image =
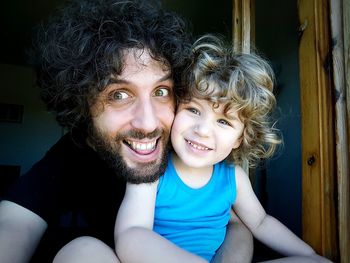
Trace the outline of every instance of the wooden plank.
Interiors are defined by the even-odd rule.
[[[333,71],[333,75],[335,94],[335,121],[337,166],[338,196],[339,244],[340,263],[350,263],[350,257],[350,191],[349,168],[349,122],[347,118],[347,100],[349,104],[349,96],[347,99],[347,94],[349,94],[349,86],[347,82],[349,79],[349,68],[345,69],[350,65],[345,63],[349,56],[348,52],[349,38],[349,16],[350,10],[348,1],[331,0],[331,27],[332,37],[334,45],[332,49]],[[345,40],[347,45],[347,51],[346,49]]]
[[[333,260],[337,258],[335,209],[334,198],[334,144],[332,99],[331,80],[329,70],[329,48],[330,42],[328,18],[328,0],[299,0],[299,17],[301,32],[299,53],[301,94],[302,154],[302,209],[303,213],[302,226],[303,239],[308,243],[319,253]]]
[[[232,20],[233,36],[232,34],[233,50],[237,52],[241,50],[242,42],[242,15],[241,0],[233,0]]]
[[[249,53],[250,51],[251,37],[251,26],[250,7],[250,0],[244,0],[242,3],[242,12],[243,16],[242,23],[243,21],[242,28],[242,41],[243,39],[242,46],[242,52],[245,53]]]
[[[349,142],[346,98],[347,94],[346,83],[346,78],[350,76],[345,74],[345,60],[346,62],[344,39],[349,34],[345,18],[348,19],[346,13],[348,10],[349,4],[344,1],[335,0],[331,0],[330,11],[331,9],[331,28],[333,44],[332,50],[333,82],[335,98],[335,121],[336,145],[337,167],[338,197],[338,203],[339,245],[340,263],[350,263],[350,220],[350,211],[349,192],[350,188],[349,171]]]
[[[344,50],[345,72],[346,94],[347,108],[347,117],[348,131],[350,131],[350,1],[344,0],[343,1],[343,28],[344,34],[343,32],[344,40]],[[349,150],[349,157],[350,155],[350,148]]]
[[[251,35],[251,17],[250,10],[251,0],[233,0],[233,13],[232,11],[233,16],[232,20],[233,32],[233,47],[235,51],[239,52],[250,53]]]
[[[251,49],[254,48],[255,48],[256,42],[256,26],[255,19],[256,21],[255,14],[256,10],[255,0],[250,0],[250,39]]]
[[[232,38],[233,48],[235,52],[250,53],[251,45],[251,1],[255,0],[233,0],[232,21]],[[241,165],[247,174],[254,174],[249,172],[249,164],[245,162]]]

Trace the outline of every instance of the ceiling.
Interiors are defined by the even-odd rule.
[[[25,49],[30,45],[31,33],[34,26],[38,24],[41,20],[46,19],[53,10],[64,3],[64,0],[2,0],[0,3],[0,22],[2,26],[1,32],[0,51],[0,63],[19,65],[26,65]],[[173,10],[190,20],[193,25],[194,32],[198,35],[207,32],[218,32],[226,36],[230,36],[231,28],[231,0],[216,0],[214,5],[212,0],[161,0],[166,8]]]

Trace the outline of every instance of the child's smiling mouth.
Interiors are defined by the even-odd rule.
[[[185,139],[185,140],[189,145],[198,150],[208,151],[212,150],[211,148],[207,147],[207,146],[196,142],[191,140]]]

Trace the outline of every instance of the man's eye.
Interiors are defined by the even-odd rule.
[[[160,97],[165,97],[169,95],[169,90],[166,88],[160,88],[156,90],[154,94],[155,96]]]
[[[232,126],[229,122],[223,119],[219,119],[218,122],[219,123],[223,125]]]
[[[194,114],[199,115],[200,115],[200,112],[195,108],[190,107],[186,109],[188,110],[188,111]]]
[[[128,98],[130,96],[125,92],[121,91],[117,91],[112,94],[112,99],[115,100],[123,100]]]

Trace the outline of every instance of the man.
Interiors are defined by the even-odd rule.
[[[176,96],[180,96],[184,86],[179,83],[182,70],[187,64],[191,42],[184,21],[175,14],[165,11],[157,4],[149,1],[87,0],[73,2],[52,19],[48,25],[42,28],[34,45],[32,56],[42,97],[49,110],[55,114],[58,123],[68,131],[29,172],[22,177],[0,204],[0,248],[1,262],[28,262],[32,256],[32,262],[49,262],[61,247],[71,240],[80,236],[90,236],[94,238],[76,239],[68,248],[80,248],[73,245],[82,240],[95,249],[113,247],[113,230],[115,218],[125,190],[125,181],[140,183],[155,181],[164,172],[169,133],[174,116]],[[86,262],[86,250],[81,249],[81,262]]]

